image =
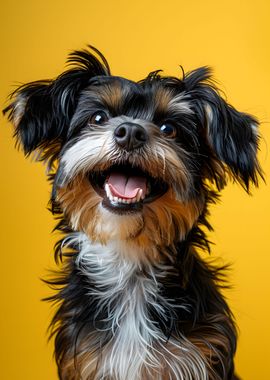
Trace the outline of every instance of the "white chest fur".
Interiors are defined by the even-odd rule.
[[[103,349],[102,358],[99,362],[95,380],[105,379],[122,380],[131,380],[152,379],[159,380],[170,379],[179,380],[208,379],[205,361],[197,348],[180,335],[176,337],[172,337],[168,340],[160,329],[157,323],[149,314],[149,309],[154,310],[155,314],[165,321],[169,318],[173,318],[175,305],[161,295],[161,289],[160,280],[166,276],[173,268],[163,265],[147,265],[141,266],[137,259],[140,255],[132,255],[132,251],[125,254],[125,248],[114,243],[104,246],[97,244],[92,244],[84,234],[75,234],[73,238],[79,243],[80,251],[76,263],[78,267],[94,286],[94,288],[89,288],[89,297],[95,297],[98,305],[98,310],[106,310],[106,325],[112,334],[112,338]],[[86,370],[82,380],[89,378]]]

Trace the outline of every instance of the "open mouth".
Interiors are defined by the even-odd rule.
[[[156,199],[164,194],[168,189],[168,185],[161,179],[154,177],[137,167],[134,167],[130,165],[114,165],[104,171],[100,171],[92,172],[89,176],[90,181],[95,191],[103,198],[102,202],[103,206],[117,213],[136,212],[141,211],[144,204],[152,202]]]

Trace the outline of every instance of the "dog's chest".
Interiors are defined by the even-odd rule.
[[[125,380],[158,379],[192,379],[199,374],[198,378],[206,380],[205,364],[196,349],[183,340],[182,342],[172,337],[168,339],[160,329],[158,321],[162,320],[169,325],[174,317],[174,306],[171,301],[162,296],[160,280],[168,273],[169,267],[161,266],[153,268],[149,265],[142,268],[139,263],[131,259],[132,255],[127,255],[128,259],[113,246],[92,245],[86,238],[80,236],[80,244],[81,250],[77,259],[77,266],[89,282],[88,298],[95,301],[95,322],[96,330],[92,332],[94,347],[89,340],[90,349],[93,353],[85,363],[83,380],[89,378],[97,380],[102,379]],[[101,341],[107,341],[102,347],[96,347]]]

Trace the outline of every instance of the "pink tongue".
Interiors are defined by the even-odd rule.
[[[146,191],[146,178],[142,176],[130,176],[120,173],[111,173],[107,181],[111,191],[112,195],[113,195],[119,198],[128,199],[134,198],[137,194],[140,189],[142,189],[142,195],[144,198]]]

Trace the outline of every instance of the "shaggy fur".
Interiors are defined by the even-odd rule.
[[[52,211],[60,220],[56,228],[65,235],[56,247],[56,260],[61,263],[61,271],[56,278],[48,282],[58,290],[51,300],[59,305],[52,322],[52,334],[55,338],[55,352],[60,380],[235,380],[233,359],[236,348],[236,329],[232,314],[219,289],[224,285],[224,268],[218,268],[204,261],[199,254],[199,250],[210,250],[204,230],[211,229],[208,220],[208,205],[217,201],[218,193],[230,178],[238,182],[249,192],[249,183],[257,184],[262,173],[256,157],[258,145],[257,120],[252,116],[239,112],[224,101],[211,81],[211,73],[208,67],[199,68],[179,78],[162,76],[158,70],[137,83],[111,74],[107,61],[95,48],[89,46],[89,50],[76,51],[70,55],[68,63],[73,66],[54,80],[38,81],[21,86],[12,96],[12,101],[5,111],[15,126],[15,136],[27,156],[33,152],[38,160],[46,160],[49,170],[49,177],[53,185],[51,201]]]

